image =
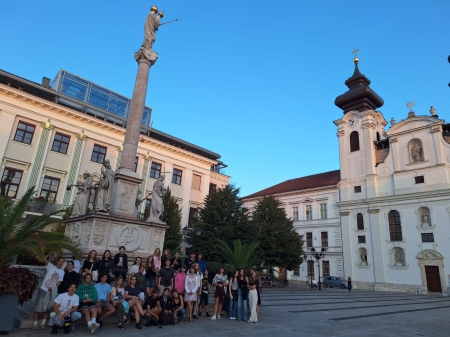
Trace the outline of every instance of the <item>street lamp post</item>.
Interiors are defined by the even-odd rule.
[[[193,244],[188,246],[190,249],[194,246],[197,239],[198,238],[200,237],[202,233],[201,229],[197,227],[195,231],[195,236],[192,236],[192,242]],[[188,236],[190,231],[190,230],[186,225],[182,230],[185,241]]]
[[[321,286],[320,277],[321,279],[320,272],[320,259],[324,258],[325,256],[326,249],[324,248],[322,248],[320,252],[316,252],[315,248],[313,247],[311,250],[311,260],[307,260],[307,255],[305,254],[303,259],[309,263],[311,263],[310,262],[314,264],[314,259],[316,259],[318,264],[318,268],[319,274],[318,278],[319,290],[321,290]]]

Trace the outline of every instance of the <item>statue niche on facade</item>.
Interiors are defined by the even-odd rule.
[[[424,155],[423,150],[422,143],[420,139],[411,139],[408,145],[410,156],[410,162],[411,164],[415,163],[419,163],[424,161]]]
[[[150,214],[146,222],[152,222],[163,223],[160,219],[160,215],[161,215],[164,209],[163,199],[164,195],[164,182],[165,176],[161,174],[155,183],[154,182],[152,193],[152,200],[150,210]]]
[[[67,190],[70,190],[72,186],[77,186],[77,193],[74,202],[73,208],[70,217],[74,217],[84,215],[87,213],[88,204],[89,204],[90,193],[93,183],[93,179],[89,173],[85,172],[83,175],[84,181],[77,181],[77,183],[68,187]]]
[[[97,191],[95,201],[95,212],[109,212],[111,203],[111,198],[113,190],[114,184],[115,171],[111,167],[110,162],[107,158],[103,163],[101,170],[101,175],[100,180],[97,185]]]

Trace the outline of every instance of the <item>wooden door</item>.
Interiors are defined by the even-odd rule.
[[[439,267],[437,266],[425,266],[426,279],[427,283],[427,287],[429,292],[442,292],[441,282],[440,278]]]

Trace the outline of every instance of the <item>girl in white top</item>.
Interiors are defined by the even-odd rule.
[[[194,265],[195,271],[196,276],[197,274],[198,280],[198,284],[200,285],[202,284],[203,276],[203,275],[200,269],[200,265],[197,263],[195,263]],[[198,317],[198,300],[196,301],[194,303],[194,311],[193,318],[197,319]],[[199,286],[197,294],[198,299],[200,298],[201,291],[201,287]]]
[[[132,265],[128,271],[128,283],[130,283],[130,277],[139,272],[139,267],[141,266],[142,262],[142,258],[140,257],[136,257],[136,258],[133,265]],[[143,274],[145,275],[145,268]]]

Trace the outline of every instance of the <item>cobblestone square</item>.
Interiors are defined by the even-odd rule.
[[[371,292],[354,290],[350,293],[346,290],[332,288],[313,290],[303,287],[278,288],[264,288],[262,294],[262,307],[256,324],[234,320],[230,321],[227,315],[223,315],[221,320],[212,321],[203,316],[192,323],[185,323],[174,326],[166,326],[161,329],[154,327],[143,327],[143,330],[136,330],[133,323],[126,325],[123,331],[118,330],[114,316],[107,319],[104,326],[95,334],[99,336],[138,336],[142,335],[163,336],[189,336],[197,334],[219,336],[232,335],[253,336],[301,336],[318,337],[363,336],[367,337],[390,336],[411,336],[446,337],[450,336],[450,299],[441,295],[421,295],[398,293]],[[50,336],[51,327],[44,331],[20,330],[15,328],[10,334],[15,337],[24,336]],[[84,322],[79,321],[71,335],[78,336],[90,334],[84,326]],[[58,335],[64,333],[59,330]]]

